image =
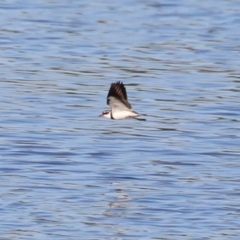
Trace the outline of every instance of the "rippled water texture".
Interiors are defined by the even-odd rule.
[[[125,239],[200,240],[240,240],[240,173],[240,97],[239,44],[240,40],[239,21],[240,1],[189,1],[146,1],[142,0],[118,1],[43,1],[11,1],[0,2],[0,68],[1,72],[0,81],[0,150],[1,154],[0,169],[1,179],[0,195],[0,226],[0,240],[21,239],[96,240],[100,239],[117,240]],[[128,91],[129,100],[135,110],[148,115],[146,123],[132,120],[116,121],[97,117],[106,108],[106,97],[110,84],[116,81],[123,81]]]

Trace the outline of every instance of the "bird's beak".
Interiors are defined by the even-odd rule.
[[[99,117],[102,117],[103,115],[104,114],[100,114]]]

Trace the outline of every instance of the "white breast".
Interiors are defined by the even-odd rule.
[[[113,111],[112,114],[113,118],[118,120],[127,118],[132,117],[137,117],[139,114],[136,113],[131,111],[121,111],[115,110],[117,111]]]

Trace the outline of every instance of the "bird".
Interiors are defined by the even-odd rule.
[[[128,118],[133,118],[137,120],[144,121],[146,121],[146,119],[140,118],[137,117],[145,114],[140,114],[132,110],[131,104],[128,101],[126,89],[123,83],[123,82],[118,81],[116,82],[111,84],[107,97],[107,103],[111,108],[111,110],[106,110],[102,112],[103,113],[99,115],[99,117],[103,117],[115,120],[120,120]]]

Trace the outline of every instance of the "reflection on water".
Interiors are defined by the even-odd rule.
[[[233,2],[221,1],[216,5],[211,2],[146,2],[133,0],[129,2],[92,2],[83,1],[61,2],[47,1],[0,3],[2,13],[0,17],[2,25],[1,46],[1,113],[0,117],[1,153],[1,239],[41,239],[45,238],[76,239],[83,235],[85,239],[238,239],[240,234],[238,219],[239,206],[239,131],[240,113],[239,96],[240,86],[238,62],[238,19],[239,5]],[[98,118],[99,113],[106,109],[106,97],[110,83],[116,81],[122,81],[126,84],[130,102],[136,111],[147,114],[147,122],[140,122],[132,120],[116,121]]]

